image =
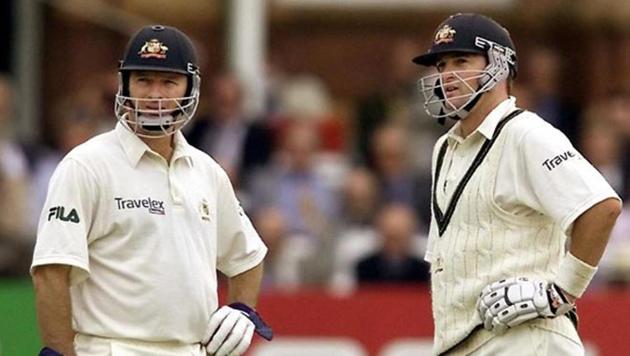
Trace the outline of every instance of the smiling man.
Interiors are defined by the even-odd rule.
[[[436,354],[515,355],[581,355],[584,350],[577,331],[576,299],[582,296],[595,272],[621,207],[620,199],[599,173],[578,153],[565,136],[534,113],[518,109],[515,98],[510,96],[511,85],[517,73],[517,60],[515,47],[507,30],[490,18],[476,14],[455,14],[438,26],[431,46],[426,53],[414,58],[414,63],[435,68],[435,72],[421,78],[419,87],[424,97],[427,112],[442,122],[449,118],[457,121],[450,131],[438,140],[433,153],[432,215],[426,260],[431,263],[431,280]]]
[[[188,144],[180,130],[193,117],[198,103],[200,81],[195,51],[189,37],[175,28],[157,25],[142,28],[130,41],[119,69],[119,88],[115,101],[115,113],[119,122],[114,130],[96,137],[77,147],[62,160],[51,179],[47,198],[40,222],[31,271],[35,287],[37,315],[44,348],[40,355],[91,356],[142,355],[242,355],[249,346],[254,332],[268,339],[272,336],[271,330],[254,310],[262,277],[262,265],[267,249],[241,208],[226,174],[212,158]],[[219,307],[217,295],[217,269],[229,277],[229,305]]]

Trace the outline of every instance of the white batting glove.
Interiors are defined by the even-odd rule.
[[[202,343],[206,346],[206,350],[207,354],[215,356],[236,356],[244,354],[251,342],[255,328],[254,324],[248,317],[246,313],[228,306],[223,306],[211,315]]]
[[[485,328],[498,334],[504,333],[507,329],[536,318],[552,318],[567,313],[575,306],[568,301],[561,290],[554,284],[539,280],[532,280],[524,277],[500,280],[485,287],[481,294],[477,304],[477,309]]]

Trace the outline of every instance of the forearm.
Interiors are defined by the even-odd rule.
[[[35,299],[38,323],[43,344],[61,353],[65,356],[76,356],[73,343],[75,333],[72,328],[71,315],[71,307],[68,276],[69,276],[70,267],[61,265],[48,265],[36,268],[33,278],[35,290]]]
[[[592,207],[577,218],[572,229],[570,251],[571,256],[566,256],[558,276],[560,284],[558,283],[565,291],[572,303],[578,296],[575,292],[571,293],[570,289],[583,291],[590,280],[603,254],[609,238],[610,233],[621,210],[621,205],[619,201],[615,199],[606,199]],[[575,283],[570,281],[582,281]],[[567,286],[573,287],[567,290]]]
[[[229,279],[229,286],[228,297],[229,303],[237,302],[241,302],[253,308],[256,306],[263,274],[263,262],[253,268]]]

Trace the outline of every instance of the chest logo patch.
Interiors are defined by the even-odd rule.
[[[208,201],[204,198],[203,198],[200,203],[199,207],[199,211],[201,219],[205,221],[210,221],[210,210]]]
[[[116,201],[118,210],[145,209],[147,209],[149,213],[157,215],[165,215],[164,201],[155,200],[149,197],[142,199],[126,199],[119,197],[113,199]]]

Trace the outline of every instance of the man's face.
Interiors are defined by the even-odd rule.
[[[130,73],[129,86],[129,91],[130,97],[141,99],[150,99],[148,100],[141,100],[136,103],[137,109],[155,111],[157,117],[157,111],[162,110],[171,111],[178,108],[178,100],[163,100],[173,98],[182,98],[186,94],[187,84],[187,77],[183,74],[167,72],[147,71],[134,71]]]
[[[446,54],[437,60],[436,65],[437,72],[441,74],[441,79],[443,86],[444,95],[449,105],[452,109],[458,109],[468,101],[473,93],[478,89],[481,72],[487,65],[485,57],[479,54],[459,53]]]

